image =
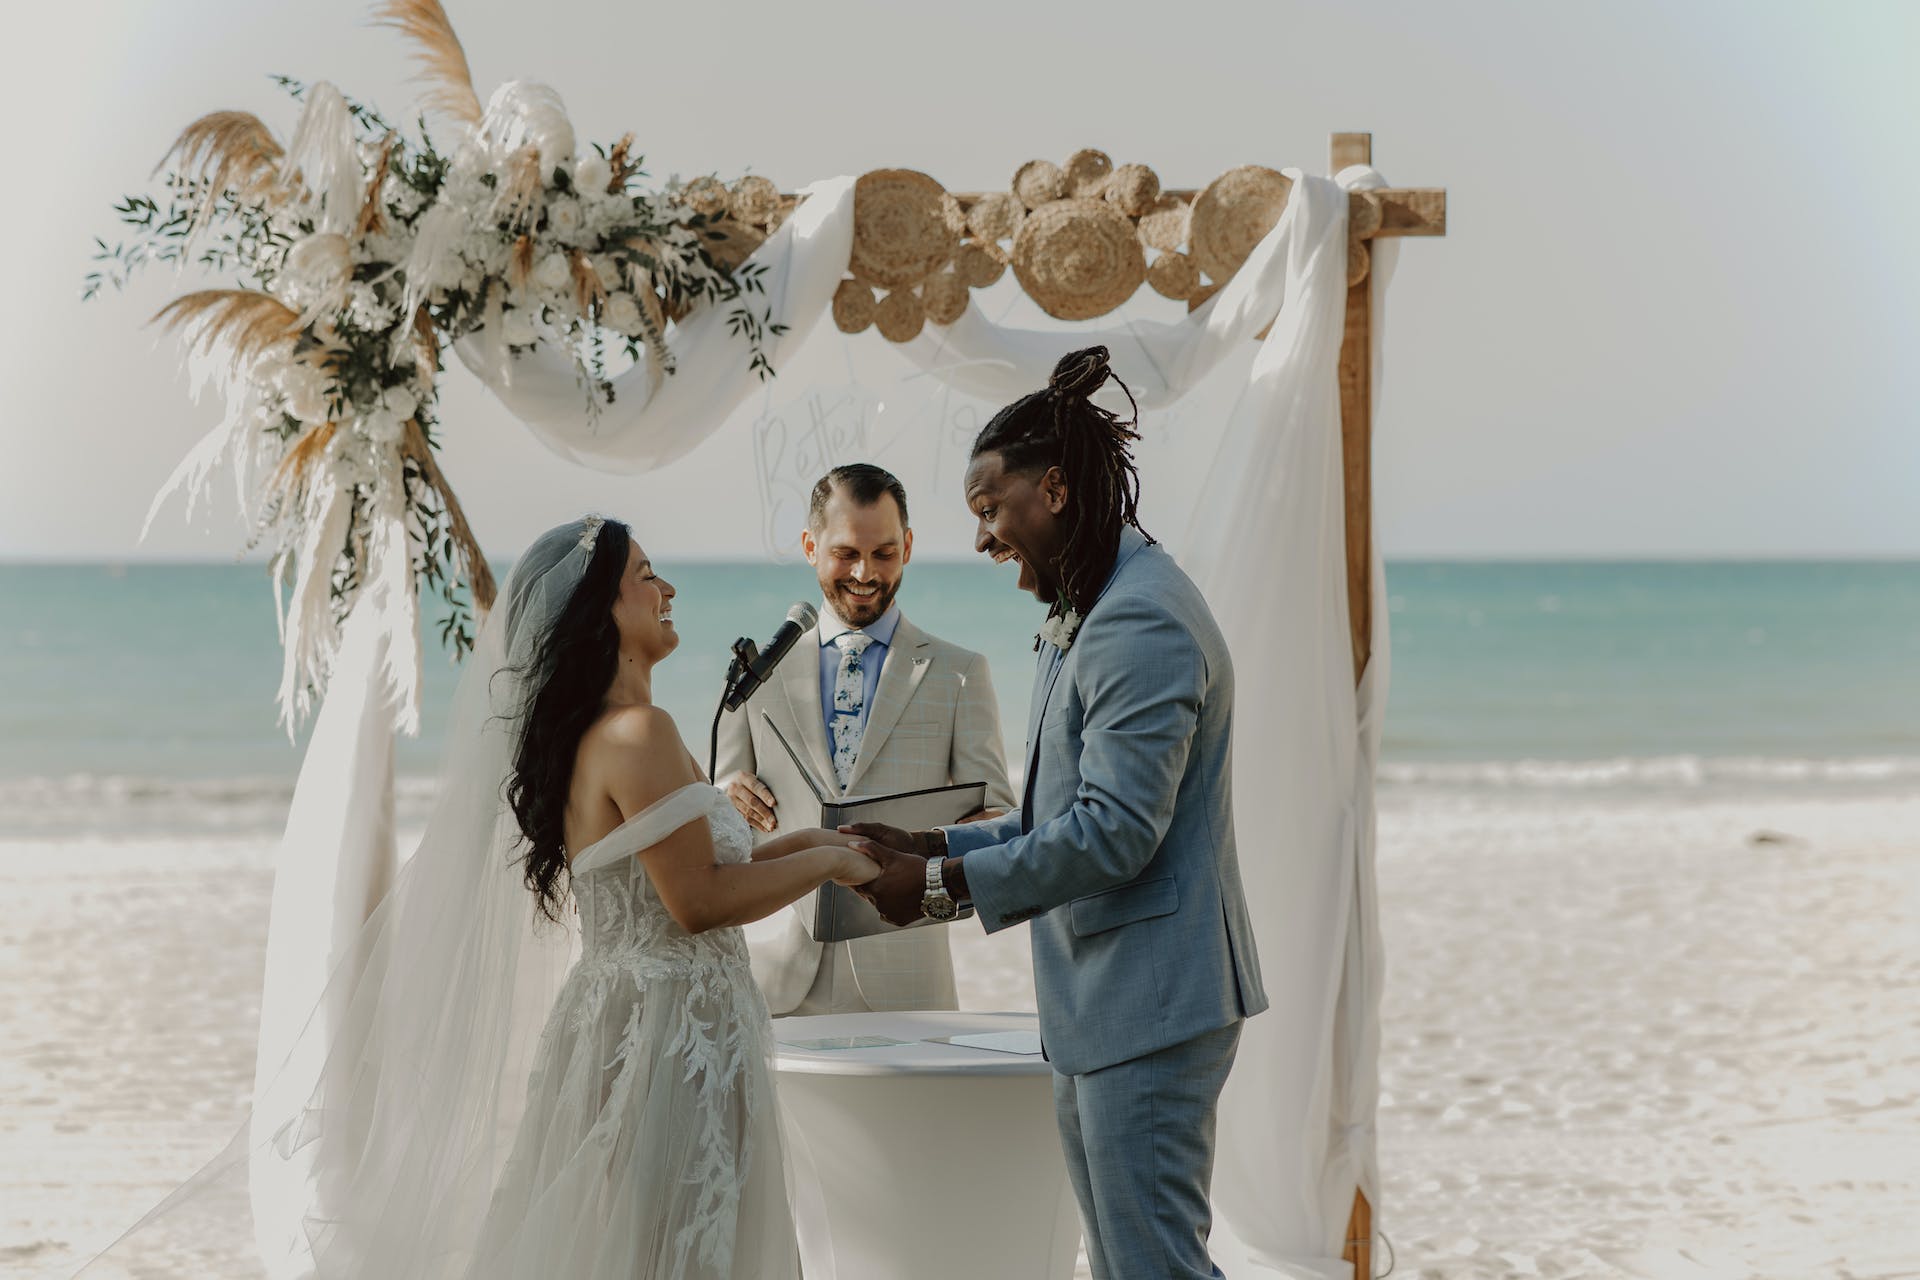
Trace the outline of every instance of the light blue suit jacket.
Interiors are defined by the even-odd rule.
[[[1165,551],[1126,527],[1113,574],[1061,661],[1043,644],[1030,720],[1024,806],[992,821],[946,828],[949,854],[963,855],[966,880],[979,918],[989,933],[1031,919],[1034,973],[1043,1041],[1055,1070],[1073,1076],[1150,1054],[1267,1008],[1237,861],[1230,784],[1234,677],[1226,643],[1198,589]]]

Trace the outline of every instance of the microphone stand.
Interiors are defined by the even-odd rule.
[[[757,646],[750,639],[742,637],[734,642],[731,658],[720,701],[717,707],[710,732],[709,782],[717,786],[717,741],[720,722],[736,687],[746,675],[749,667],[759,657]]]

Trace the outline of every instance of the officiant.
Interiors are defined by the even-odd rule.
[[[784,736],[829,797],[876,796],[965,783],[986,783],[986,816],[1015,804],[1006,768],[996,697],[985,657],[925,632],[903,615],[897,599],[913,549],[905,488],[890,472],[870,464],[837,466],[814,485],[801,546],[823,597],[817,622],[740,711],[722,717],[716,777],[760,841],[789,828],[816,825],[820,813],[814,790],[774,734]],[[958,1008],[953,968],[945,925],[929,925],[848,942],[820,943],[811,937],[796,911],[788,910],[748,931],[754,973],[774,1016]]]

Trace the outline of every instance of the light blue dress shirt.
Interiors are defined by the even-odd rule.
[[[862,656],[864,687],[860,725],[862,733],[873,707],[882,670],[901,617],[899,606],[895,603],[876,621],[864,628],[855,628],[842,621],[831,606],[823,601],[819,614],[819,652],[823,730],[830,749],[833,742],[834,694],[842,651],[833,643],[837,637],[850,631],[861,630],[872,640]]]

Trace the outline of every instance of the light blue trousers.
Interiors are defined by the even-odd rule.
[[[1211,1218],[1209,1198],[1218,1099],[1236,1052],[1242,1024],[1238,1022],[1155,1053],[1078,1076],[1054,1074],[1056,1112],[1068,1170],[1079,1205],[1093,1277],[1097,1280],[1209,1280],[1222,1276],[1207,1252]]]

